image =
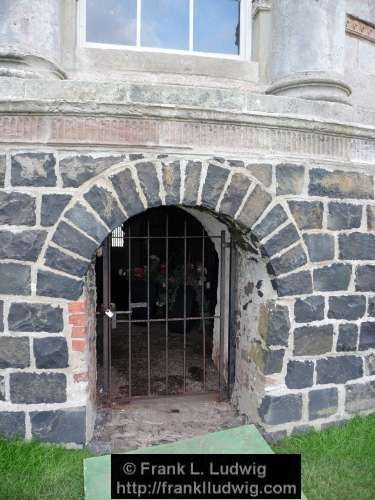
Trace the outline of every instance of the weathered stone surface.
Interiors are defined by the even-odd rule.
[[[358,332],[358,328],[356,324],[352,324],[348,323],[350,324],[345,324],[339,325],[339,333],[337,341],[337,346],[336,350],[339,352],[346,352],[355,351],[357,347]]]
[[[283,274],[294,271],[299,268],[303,266],[307,263],[307,259],[306,254],[304,250],[300,244],[288,250],[279,257],[271,259],[267,266],[269,273],[277,276]]]
[[[267,375],[275,373],[279,373],[282,371],[284,355],[285,355],[285,349],[277,349],[275,350],[267,349],[263,351],[263,362],[260,367],[263,374]]]
[[[229,185],[225,193],[220,206],[220,213],[223,213],[231,217],[234,217],[240,207],[244,197],[246,194],[251,183],[250,179],[242,174],[238,173],[234,173],[232,177]]]
[[[31,424],[31,432],[34,439],[51,442],[85,444],[86,421],[86,412],[83,406],[78,408],[69,408],[62,410],[34,412],[30,412]]]
[[[294,225],[293,224],[289,224],[268,240],[262,245],[262,253],[267,256],[271,257],[273,255],[290,246],[294,243],[299,240],[299,235]]]
[[[180,203],[180,191],[181,181],[180,166],[180,162],[181,161],[177,160],[169,163],[162,160],[162,177],[163,181],[164,189],[166,193],[165,199],[166,201],[166,205],[176,205]]]
[[[288,388],[291,389],[299,389],[309,387],[313,385],[313,381],[314,365],[312,361],[305,361],[289,360],[287,367],[287,372],[285,381]]]
[[[210,209],[215,210],[221,194],[222,193],[229,174],[229,170],[215,165],[210,164],[207,169],[207,173],[203,188],[202,197],[202,204]]]
[[[375,291],[375,266],[369,265],[362,266],[358,266],[356,269],[355,283],[356,287],[356,291],[367,292]]]
[[[68,365],[68,349],[66,339],[59,337],[46,337],[48,338],[34,339],[33,341],[33,345],[36,367],[40,369],[51,369],[66,368]]]
[[[370,381],[365,383],[359,384],[353,384],[346,386],[346,397],[345,408],[348,413],[356,413],[360,411],[366,411],[371,410],[375,408],[375,381]]]
[[[41,296],[64,298],[70,300],[76,300],[82,295],[83,284],[81,280],[77,281],[52,272],[42,270],[38,272],[37,279],[37,294]]]
[[[375,353],[371,353],[365,356],[365,375],[369,376],[374,375],[375,375]]]
[[[202,167],[202,163],[198,161],[188,161],[185,168],[185,178],[184,193],[183,204],[189,206],[195,206],[197,203],[201,175]]]
[[[353,320],[361,318],[364,314],[366,310],[366,297],[358,295],[347,295],[345,296],[334,296],[329,298],[329,305],[328,316],[329,318],[340,319]]]
[[[0,188],[3,188],[4,186],[5,179],[6,165],[6,156],[3,154],[1,154],[0,157]]]
[[[30,266],[20,264],[10,263],[0,263],[0,294],[21,295],[30,295],[31,291],[31,271]]]
[[[0,231],[0,259],[9,259],[35,262],[38,258],[47,235],[47,231],[35,230],[28,230],[24,231],[19,231],[15,232],[7,231]]]
[[[375,322],[363,322],[360,326],[360,333],[358,349],[361,350],[365,350],[375,348]]]
[[[375,235],[371,234],[361,233],[352,233],[348,234],[339,236],[339,258],[346,260],[375,260]]]
[[[4,401],[5,399],[5,381],[3,376],[0,376],[0,401]]]
[[[61,221],[57,227],[52,240],[53,242],[61,247],[66,249],[87,259],[90,260],[94,254],[99,244],[88,238],[81,233],[70,225],[63,221]]]
[[[340,419],[338,420],[336,419],[330,422],[326,422],[321,424],[321,430],[323,430],[329,428],[341,426],[346,424],[350,421],[347,419]]]
[[[333,171],[324,170],[320,168],[310,170],[309,194],[315,196],[323,196],[333,198],[371,199],[374,199],[373,180],[372,176],[356,172],[349,172],[337,170]]]
[[[132,176],[130,169],[124,169],[124,170],[115,175],[111,176],[111,181],[121,203],[125,210],[128,217],[135,215],[144,211],[144,207],[138,193],[137,189],[136,184]]]
[[[359,378],[363,376],[363,363],[360,357],[352,355],[342,355],[342,356],[326,358],[317,360],[316,368],[317,376],[317,384],[339,384],[346,383],[347,381]]]
[[[326,418],[336,413],[338,409],[338,392],[336,388],[328,388],[326,389],[314,390],[309,392],[308,397],[308,402],[309,420],[313,420],[322,418]]]
[[[367,226],[369,231],[375,231],[375,205],[368,205],[367,208]]]
[[[323,215],[324,207],[322,202],[316,201],[289,201],[288,203],[289,207],[299,229],[303,230],[318,229],[322,228]]]
[[[188,87],[180,86],[179,87],[153,84],[152,86],[139,83],[130,84],[129,96],[130,102],[155,104],[158,103],[169,106],[206,108],[206,107],[223,110],[239,111],[243,109],[244,103],[244,95],[231,89],[226,89],[202,87],[196,87],[193,93]]]
[[[45,258],[45,265],[53,269],[65,272],[74,276],[83,277],[87,271],[89,263],[78,258],[74,258],[68,255],[53,247],[48,247]]]
[[[284,430],[282,431],[269,432],[265,433],[263,432],[262,434],[267,443],[271,444],[276,443],[281,440],[287,437],[287,431]]]
[[[313,296],[302,299],[297,299],[295,303],[294,309],[295,321],[298,323],[307,323],[324,319],[324,312],[325,302],[324,297],[320,296]]]
[[[137,161],[145,158],[144,154],[140,153],[130,153],[129,156],[129,160],[132,161]],[[158,158],[164,158],[169,156],[165,154],[161,154],[156,157]]]
[[[4,305],[3,301],[0,301],[0,331],[1,333],[4,329]]]
[[[372,317],[375,317],[375,297],[368,297],[368,315]]]
[[[276,191],[277,195],[300,194],[302,193],[304,181],[304,174],[305,170],[302,165],[281,164],[276,166],[276,178],[277,186]]]
[[[289,313],[287,307],[278,305],[271,302],[266,305],[261,305],[259,315],[259,330],[260,336],[264,339],[266,346],[287,346],[289,337],[290,327]]]
[[[25,413],[17,411],[10,412],[0,411],[0,435],[14,438],[16,437],[21,438],[25,438]]]
[[[105,171],[115,164],[119,163],[125,159],[125,155],[117,156],[94,157],[90,155],[73,155],[65,158],[61,160],[59,165],[64,187],[78,187],[80,186],[89,179]]]
[[[163,205],[160,196],[160,186],[155,165],[151,162],[140,162],[135,165],[136,166],[139,180],[142,190],[147,200],[148,204],[148,208]]]
[[[339,230],[359,228],[361,226],[362,212],[362,205],[357,205],[345,203],[331,202],[328,207],[328,229],[333,230]]]
[[[318,262],[323,261],[330,260],[334,259],[334,237],[330,235],[324,234],[304,234],[304,240],[308,250],[309,257],[312,262]]]
[[[293,427],[292,431],[292,435],[304,433],[314,432],[315,430],[313,426],[305,425],[301,425],[299,426]]]
[[[285,277],[279,278],[272,280],[272,285],[277,292],[280,297],[307,294],[312,294],[312,280],[311,275],[309,271],[303,271],[301,272],[294,273]]]
[[[237,221],[241,224],[246,228],[251,229],[253,225],[265,210],[272,200],[271,195],[266,192],[258,185],[257,185],[248,198],[243,207]]]
[[[38,303],[11,303],[8,318],[9,331],[26,332],[40,332],[57,333],[62,331],[64,326],[63,317],[63,309],[58,306],[53,306],[48,304]]]
[[[7,193],[5,192],[0,192],[0,225],[22,225],[33,226],[36,222],[36,205],[35,198],[27,194],[16,192]]]
[[[253,177],[254,177],[262,183],[265,187],[269,187],[271,185],[272,181],[272,165],[268,164],[248,164],[246,167],[249,171]]]
[[[27,368],[30,364],[30,358],[29,339],[26,337],[10,337],[0,336],[0,369],[9,368]]]
[[[320,326],[311,326],[299,327],[294,330],[294,355],[299,356],[305,356],[327,354],[325,353],[331,352],[333,344],[333,325],[324,325]]]
[[[66,402],[66,376],[62,373],[31,373],[17,372],[10,374],[10,397],[12,403],[21,404],[59,403]]]
[[[47,194],[42,196],[41,217],[41,225],[46,227],[54,225],[58,220],[61,214],[71,199],[71,195],[59,194]]]
[[[255,226],[252,231],[252,234],[260,241],[271,233],[275,230],[289,218],[281,205],[275,205],[270,211],[262,220],[262,221]]]
[[[104,221],[111,230],[121,225],[127,220],[125,215],[112,195],[109,191],[101,187],[95,185],[84,195],[85,199],[98,214],[100,218]]]
[[[320,291],[332,291],[347,290],[350,282],[351,275],[352,269],[351,265],[347,264],[333,264],[319,269],[315,269],[313,272],[314,286],[315,290]]]
[[[291,395],[273,396],[268,395],[264,397],[259,408],[259,416],[265,424],[274,425],[301,420],[302,413],[302,394],[289,394]]]
[[[11,182],[13,186],[32,186],[39,187],[43,186],[50,187],[56,186],[57,179],[55,170],[56,160],[53,154],[49,153],[41,153],[29,152],[12,155],[11,160]]]
[[[78,202],[75,206],[66,212],[65,217],[81,230],[100,243],[107,237],[108,231],[84,206],[79,203]]]

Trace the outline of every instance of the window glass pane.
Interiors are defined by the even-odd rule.
[[[187,50],[189,47],[189,0],[142,0],[141,38],[141,45],[151,47]]]
[[[87,0],[86,15],[86,40],[89,42],[94,42],[115,44],[132,45],[136,45],[136,24],[137,0]]]
[[[239,42],[240,0],[195,0],[194,7],[194,51],[211,52],[233,54],[239,54]]]

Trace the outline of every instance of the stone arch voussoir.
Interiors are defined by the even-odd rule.
[[[279,296],[307,294],[312,292],[311,272],[306,269],[308,258],[301,235],[287,207],[277,202],[269,191],[243,167],[238,167],[222,159],[202,160],[178,159],[166,156],[155,160],[145,159],[119,162],[81,187],[78,193],[63,212],[44,250],[43,266],[38,270],[37,291],[38,295],[76,300],[82,293],[83,279],[96,250],[112,230],[122,224],[129,218],[150,208],[165,205],[177,205],[205,208],[231,222],[243,233],[250,234],[261,254],[267,261],[267,268],[273,279],[273,285]]]

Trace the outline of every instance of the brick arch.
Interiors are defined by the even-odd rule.
[[[254,177],[242,165],[222,159],[202,160],[184,160],[165,157],[153,160],[122,161],[112,166],[109,170],[86,183],[63,212],[43,250],[42,262],[37,275],[37,295],[75,300],[82,294],[83,280],[95,252],[110,232],[131,217],[151,208],[161,206],[180,206],[205,208],[235,227],[239,232],[250,237],[260,253],[267,261],[267,268],[272,278],[272,283],[279,296],[307,294],[312,292],[312,281],[310,271],[303,269],[296,273],[297,269],[307,267],[308,257],[303,240],[287,206],[280,202]]]

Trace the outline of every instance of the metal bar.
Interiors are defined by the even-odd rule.
[[[193,236],[195,235],[191,235],[186,237],[188,240],[191,239],[197,239],[201,240],[202,238],[203,237],[208,240],[216,239],[220,240],[221,236],[212,236],[204,235],[206,236],[199,235]],[[178,239],[184,239],[184,236],[150,236],[149,240],[157,239],[162,240],[169,239],[167,240]],[[146,239],[147,241],[148,237],[146,236],[124,236],[124,240],[130,239],[139,240]]]
[[[186,303],[186,288],[187,284],[186,280],[187,274],[187,221],[185,217],[184,226],[184,315],[183,313],[184,318],[183,335],[184,335],[183,340],[183,392],[186,393],[186,332],[187,328],[186,311],[187,306]]]
[[[158,318],[150,319],[150,323],[167,322],[182,321],[186,318],[182,317],[172,317],[167,319],[165,318]],[[220,319],[220,315],[216,315],[212,316],[206,316],[202,318],[202,316],[198,316],[186,317],[187,322],[188,321],[193,320],[203,320],[201,319],[207,320],[216,319]],[[131,320],[132,323],[144,323],[148,321],[144,319],[140,319],[138,320]],[[117,320],[117,323],[127,322],[130,320],[126,319],[128,320]]]
[[[221,231],[221,244],[220,267],[220,332],[219,355],[219,397],[221,401],[223,398],[223,392],[224,360],[224,347],[225,325],[225,316],[224,312],[225,306],[225,282],[226,260],[226,244],[225,231]]]
[[[202,325],[203,357],[203,390],[206,391],[206,337],[205,320],[204,318],[205,314],[205,310],[204,283],[205,273],[204,275],[205,265],[205,231],[202,226],[202,248],[201,271],[201,311]]]
[[[148,380],[148,395],[151,396],[151,363],[150,354],[151,356],[150,349],[150,313],[150,223],[148,218],[147,223],[147,233],[148,237],[147,242],[147,358]]]
[[[165,333],[166,365],[165,369],[166,387],[166,393],[168,393],[168,366],[169,362],[168,349],[168,332],[169,300],[169,243],[169,238],[168,240],[169,232],[169,222],[168,215],[166,215],[166,237],[165,241],[166,245],[166,300],[166,312]]]
[[[228,369],[228,399],[232,398],[231,397],[235,381],[235,365],[236,343],[235,313],[237,286],[237,253],[234,239],[231,236],[230,247],[230,277],[229,314],[228,348],[228,361],[227,365]]]
[[[105,313],[103,316],[103,387],[106,403],[110,405],[110,361],[110,342],[111,320]],[[105,310],[110,308],[110,287],[109,283],[110,279],[110,237],[108,237],[103,244],[103,260],[102,264],[103,276],[103,305]]]
[[[132,392],[131,383],[132,385],[132,380],[131,359],[132,349],[131,328],[132,324],[131,315],[131,240],[129,237],[128,248],[128,297],[129,303],[128,308],[130,311],[128,323],[128,385],[128,394],[129,400],[131,400]],[[130,223],[128,229],[129,236],[131,236],[131,228]]]

